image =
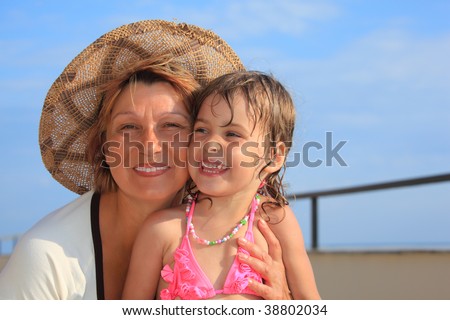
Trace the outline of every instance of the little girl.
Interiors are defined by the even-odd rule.
[[[247,285],[252,281],[263,282],[261,275],[237,258],[248,253],[237,245],[237,240],[253,242],[268,251],[268,246],[256,225],[258,220],[262,219],[269,223],[281,245],[288,283],[293,299],[320,299],[299,225],[285,198],[282,182],[286,158],[291,145],[295,121],[295,109],[290,95],[280,83],[272,77],[260,72],[243,71],[225,75],[213,81],[198,94],[194,108],[194,129],[190,144],[188,169],[193,182],[188,189],[189,196],[186,204],[151,214],[145,223],[135,243],[123,296],[126,299],[230,299],[260,299]]]

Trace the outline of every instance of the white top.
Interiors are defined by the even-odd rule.
[[[17,244],[5,267],[0,274],[0,299],[97,299],[97,293],[94,245],[91,227],[91,201],[93,192],[87,192],[72,202],[48,215],[40,221],[23,236]]]

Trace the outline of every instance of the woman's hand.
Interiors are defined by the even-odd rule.
[[[282,250],[279,242],[264,220],[260,219],[258,223],[259,229],[267,241],[269,251],[268,253],[264,252],[256,244],[249,242],[244,238],[239,238],[238,243],[242,248],[249,252],[250,256],[241,253],[237,256],[239,260],[246,263],[262,276],[265,284],[254,281],[250,281],[248,288],[252,290],[258,295],[267,300],[288,300],[292,299],[288,286],[285,273],[285,270],[282,258]]]

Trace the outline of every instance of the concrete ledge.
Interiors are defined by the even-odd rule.
[[[319,291],[323,299],[334,300],[425,300],[431,299],[436,300],[450,300],[450,252],[406,251],[398,252],[310,252],[309,254],[314,270]],[[7,260],[8,256],[0,256],[0,271]]]
[[[370,300],[407,300],[450,299],[450,252],[434,251],[401,251],[399,252],[313,252],[309,253],[314,270],[319,291],[323,299]]]
[[[9,257],[10,256],[3,255],[5,256],[0,256],[0,272],[2,268],[3,268],[7,261]]]

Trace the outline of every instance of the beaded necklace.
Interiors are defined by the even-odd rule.
[[[251,205],[250,212],[246,214],[244,218],[240,220],[240,222],[232,229],[231,233],[227,234],[221,238],[217,240],[212,241],[200,238],[195,232],[194,224],[191,222],[189,226],[189,232],[196,241],[201,244],[210,246],[223,243],[231,239],[239,230],[243,226],[247,224],[250,214],[254,214],[257,210],[260,202],[260,195],[256,194],[253,200]],[[186,217],[188,220],[189,213],[191,209],[192,203],[196,200],[197,195],[193,198],[189,198],[186,208]]]

